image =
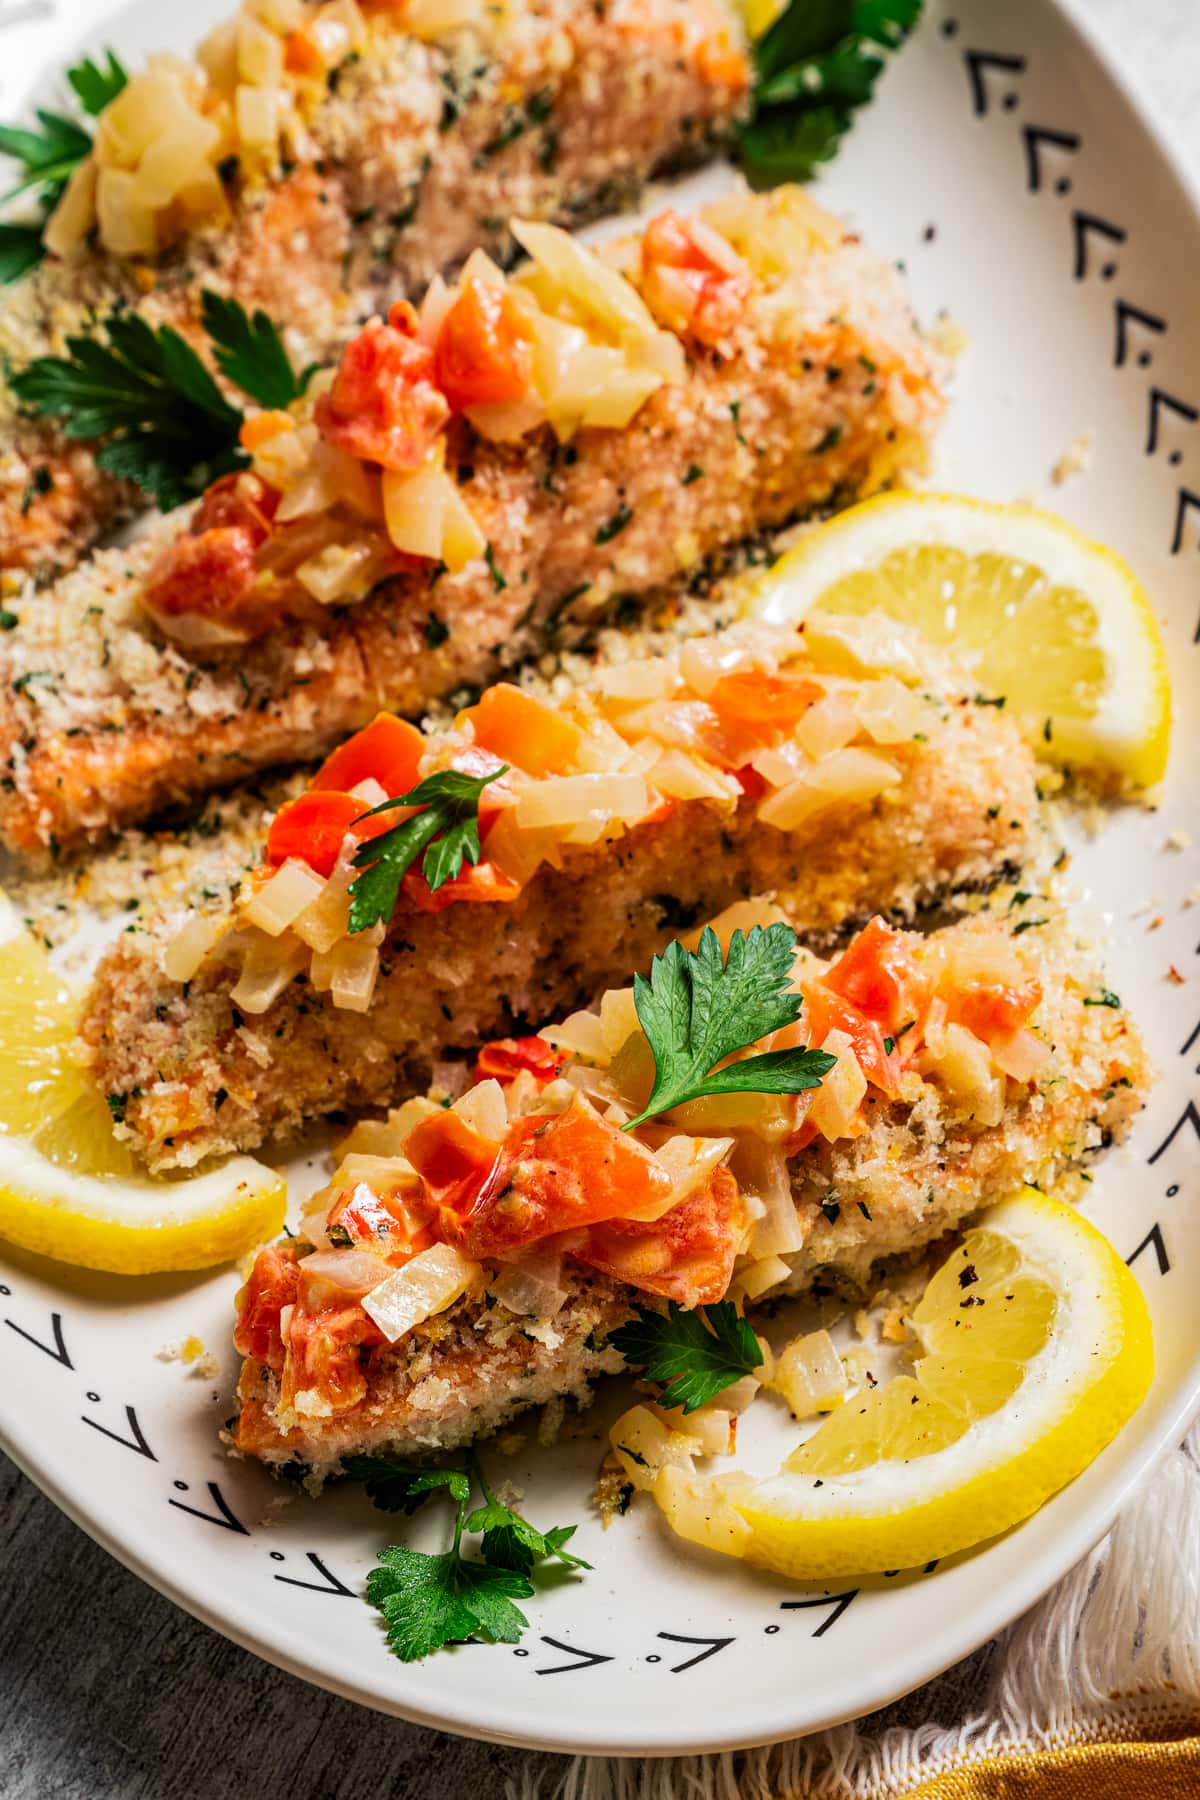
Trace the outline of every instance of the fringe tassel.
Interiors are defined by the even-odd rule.
[[[1106,1540],[996,1643],[995,1674],[981,1710],[956,1727],[890,1728],[875,1737],[854,1724],[755,1751],[653,1761],[576,1757],[560,1780],[546,1784],[544,1766],[506,1784],[506,1800],[892,1800],[944,1770],[1006,1750],[1154,1733],[1200,1717],[1200,1433],[1198,1426],[1184,1445],[1157,1464]]]

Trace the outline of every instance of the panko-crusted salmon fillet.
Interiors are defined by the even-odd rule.
[[[676,927],[753,893],[774,892],[799,931],[826,937],[877,908],[908,919],[919,905],[1015,872],[1038,840],[1034,761],[1017,728],[930,656],[909,665],[919,689],[886,674],[863,674],[876,650],[874,623],[828,620],[794,631],[741,625],[662,655],[613,666],[588,685],[547,702],[505,683],[486,691],[449,732],[427,736],[385,714],[339,749],[270,826],[264,860],[231,908],[123,935],[101,964],[82,1021],[97,1077],[124,1132],[155,1169],[257,1144],[337,1109],[381,1103],[425,1085],[438,1057],[569,1005],[649,959]],[[439,843],[405,861],[405,817],[392,803],[406,793],[424,800],[447,853],[466,823],[479,837],[458,871],[436,863]]]
[[[203,350],[199,297],[206,288],[264,309],[283,326],[297,367],[327,358],[383,296],[420,288],[479,244],[505,252],[509,214],[574,222],[626,203],[653,172],[697,161],[728,136],[747,96],[749,74],[735,11],[721,0],[506,0],[506,4],[354,4],[352,0],[248,0],[237,19],[208,38],[194,65],[158,58],[99,116],[95,146],[47,231],[54,256],[6,299],[0,341],[6,363],[18,370],[116,306],[180,329]],[[22,414],[0,384],[0,566],[43,574],[65,566],[137,498],[97,466],[93,452]]]
[[[536,1038],[488,1046],[473,1086],[446,1111],[443,1096],[408,1102],[384,1123],[356,1128],[329,1185],[306,1205],[299,1242],[263,1249],[239,1298],[235,1343],[243,1357],[237,1447],[270,1463],[300,1463],[331,1474],[350,1453],[420,1454],[452,1448],[494,1431],[526,1407],[566,1395],[586,1403],[590,1381],[623,1365],[609,1335],[650,1297],[696,1307],[729,1295],[747,1305],[822,1283],[866,1293],[886,1259],[910,1256],[1027,1181],[1049,1182],[1125,1132],[1142,1103],[1151,1072],[1129,1015],[1105,1003],[1101,968],[1051,903],[1038,899],[1037,926],[1018,932],[1027,911],[980,915],[918,939],[873,920],[831,965],[801,951],[790,979],[803,998],[797,1020],[746,1048],[758,1053],[809,1043],[837,1058],[817,1089],[793,1094],[737,1093],[692,1100],[624,1132],[649,1095],[654,1062],[631,989],[605,995],[602,1006]],[[755,915],[764,929],[741,943],[746,961],[767,956],[775,909],[758,904],[717,920],[718,955]]]
[[[499,656],[537,648],[554,619],[647,600],[753,534],[843,496],[862,495],[923,458],[942,404],[932,363],[916,334],[898,277],[793,188],[762,198],[738,197],[689,222],[665,213],[643,235],[592,254],[552,226],[519,227],[533,260],[511,280],[476,256],[456,288],[431,287],[419,315],[405,305],[369,325],[345,350],[337,374],[289,412],[258,415],[246,426],[252,469],[215,484],[191,518],[135,550],[108,552],[24,604],[0,647],[0,840],[25,853],[76,843],[272,764],[316,756],[383,708],[418,716],[432,699],[494,675]]]

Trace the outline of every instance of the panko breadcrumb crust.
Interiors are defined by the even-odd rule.
[[[1030,1084],[1009,1083],[1004,1115],[998,1126],[979,1126],[930,1083],[917,1103],[877,1101],[866,1132],[848,1145],[816,1141],[792,1160],[793,1191],[805,1247],[786,1257],[791,1275],[761,1300],[804,1291],[817,1282],[866,1295],[889,1259],[911,1256],[1027,1181],[1046,1186],[1125,1133],[1142,1105],[1153,1074],[1139,1035],[1126,1011],[1092,1003],[1104,984],[1098,958],[1051,902],[1038,901],[1038,926],[1016,930],[1029,911],[1006,913],[1013,948],[1026,973],[1041,981],[1044,998],[1032,1022],[1053,1046],[1053,1056]],[[603,1277],[576,1271],[563,1307],[552,1319],[530,1320],[469,1296],[391,1345],[360,1351],[368,1392],[355,1407],[327,1415],[281,1416],[279,1375],[248,1360],[241,1371],[236,1447],[267,1462],[307,1464],[320,1474],[335,1473],[342,1456],[384,1451],[406,1456],[451,1449],[496,1431],[527,1407],[566,1395],[586,1404],[592,1379],[623,1366],[605,1337],[631,1314],[637,1295]],[[967,937],[994,929],[994,916],[986,913],[945,928],[946,937]]]
[[[681,802],[668,820],[634,826],[621,838],[592,848],[566,847],[561,871],[544,864],[514,901],[490,905],[455,904],[432,916],[404,906],[391,921],[369,1013],[348,1013],[298,979],[260,1017],[242,1017],[230,997],[236,976],[216,953],[184,988],[165,977],[161,960],[171,921],[124,934],[102,962],[80,1025],[97,1079],[138,1154],[154,1169],[177,1167],[293,1132],[307,1120],[343,1108],[377,1105],[426,1085],[437,1058],[509,1031],[514,1022],[553,1018],[607,985],[624,985],[673,935],[739,899],[771,892],[804,936],[826,937],[877,910],[908,920],[924,902],[984,886],[1020,866],[1038,840],[1034,759],[1012,720],[952,689],[931,716],[927,736],[888,747],[902,775],[895,787],[870,801],[846,802],[787,832],[758,824],[749,798],[731,813],[707,801]]]
[[[447,439],[447,460],[491,552],[453,576],[430,566],[386,582],[359,605],[335,608],[315,622],[284,621],[257,641],[209,659],[165,642],[138,603],[143,579],[167,538],[185,527],[174,516],[133,549],[104,551],[54,586],[13,603],[19,623],[0,642],[0,843],[23,855],[46,857],[279,764],[318,756],[385,708],[418,717],[435,699],[493,677],[504,658],[536,654],[564,610],[594,618],[619,605],[641,611],[667,590],[725,563],[742,540],[842,498],[866,496],[907,469],[921,467],[943,406],[936,365],[917,335],[899,276],[847,234],[830,246],[814,243],[779,284],[758,288],[720,351],[689,343],[685,378],[654,393],[625,429],[585,428],[564,448],[547,426],[513,446],[492,443],[455,418]],[[628,242],[616,242],[604,254],[627,262]]]
[[[253,176],[229,190],[231,217],[174,245],[154,263],[124,261],[91,249],[66,262],[49,260],[7,296],[0,326],[0,355],[16,369],[42,354],[62,354],[66,338],[116,306],[136,311],[152,325],[171,324],[207,353],[198,313],[204,288],[265,309],[279,324],[296,368],[327,359],[369,313],[452,269],[478,244],[503,257],[510,248],[506,221],[515,215],[574,224],[630,203],[651,174],[700,162],[728,137],[746,101],[748,78],[736,10],[720,0],[646,0],[605,8],[586,0],[523,0],[426,44],[402,31],[386,10],[372,14],[366,52],[340,69],[307,124],[308,142],[272,180]],[[41,580],[70,565],[109,523],[137,509],[139,495],[97,468],[93,446],[67,442],[50,424],[25,416],[0,378],[0,569],[27,570]],[[512,132],[535,99],[531,127]],[[711,51],[723,39],[732,53],[722,60]]]

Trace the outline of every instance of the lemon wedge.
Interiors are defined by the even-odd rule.
[[[11,906],[0,898],[0,1236],[37,1253],[90,1268],[132,1274],[201,1268],[229,1260],[279,1231],[283,1218],[287,1186],[275,1172],[247,1156],[179,1181],[152,1180],[138,1173],[128,1149],[114,1137],[109,1105],[71,1055],[78,1007],[68,987],[56,976],[39,944],[24,930]]]
[[[703,1478],[664,1468],[655,1485],[655,1497],[680,1535],[796,1578],[811,1579],[913,1567],[976,1545],[1016,1525],[1089,1465],[1140,1405],[1152,1377],[1153,1357],[1148,1313],[1137,1282],[1104,1237],[1074,1209],[1033,1189],[984,1213],[931,1281],[911,1319],[921,1350],[912,1372],[852,1398],[822,1423],[774,1476],[758,1479],[741,1474]]]
[[[1130,568],[1117,555],[1050,513],[945,495],[897,493],[862,502],[812,532],[763,576],[750,599],[752,611],[774,622],[797,623],[815,608],[834,614],[880,613],[915,626],[931,644],[950,648],[990,700],[1003,696],[1043,756],[1066,764],[1100,767],[1146,787],[1161,779],[1166,767],[1170,724],[1170,693],[1165,653],[1149,600]]]

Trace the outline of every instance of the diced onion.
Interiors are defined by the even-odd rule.
[[[649,657],[644,660],[633,660],[599,670],[592,681],[596,692],[614,701],[645,701],[669,697],[679,686],[679,675],[673,661],[663,657]],[[684,646],[684,655],[691,646]]]
[[[307,1283],[318,1279],[350,1294],[370,1296],[388,1276],[387,1266],[381,1258],[365,1250],[356,1248],[324,1248],[301,1260],[300,1267]]]
[[[363,598],[374,587],[385,571],[388,558],[386,547],[368,537],[349,543],[329,544],[299,565],[295,571],[298,582],[322,605],[333,605]]]
[[[567,1291],[562,1282],[562,1254],[544,1253],[530,1253],[519,1261],[504,1266],[491,1286],[491,1291],[499,1303],[515,1314],[541,1318],[552,1318],[561,1310]]]
[[[438,41],[450,32],[477,21],[482,14],[482,0],[405,0],[403,15],[404,26],[414,36],[426,41]]]
[[[848,1387],[845,1370],[828,1331],[819,1330],[791,1340],[777,1359],[773,1376],[769,1385],[783,1395],[795,1416],[800,1419],[831,1410],[845,1399]]]
[[[895,677],[886,677],[880,680],[863,683],[855,695],[853,704],[863,729],[877,743],[893,743],[912,740],[924,727],[928,718],[928,704]]]
[[[660,335],[656,322],[633,285],[575,237],[559,227],[515,218],[510,224],[514,236],[534,262],[581,313],[594,319],[619,339],[648,340]]]
[[[264,936],[252,941],[246,952],[239,978],[230,997],[241,1011],[255,1015],[264,1013],[300,971],[306,958],[304,946],[298,943],[269,939]]]
[[[134,193],[135,175],[121,169],[101,167],[98,175],[96,193],[96,208],[100,231],[106,245],[118,256],[151,256],[157,250],[157,231],[153,211],[137,202]]]
[[[655,1222],[707,1184],[716,1168],[725,1160],[734,1144],[732,1137],[693,1137],[680,1134],[668,1138],[655,1152],[656,1160],[667,1170],[672,1182],[671,1190],[663,1199],[623,1216],[639,1222]]]
[[[609,1431],[610,1444],[629,1481],[640,1491],[650,1491],[661,1470],[669,1466],[691,1473],[694,1469],[693,1459],[698,1447],[695,1439],[673,1430],[647,1405],[636,1405],[621,1415]]]
[[[804,753],[816,760],[822,759],[843,748],[857,735],[860,728],[858,715],[845,694],[831,690],[809,707],[795,728],[794,739]]]
[[[482,1272],[479,1265],[448,1244],[439,1244],[419,1254],[406,1264],[389,1275],[364,1298],[363,1307],[390,1343],[394,1343],[426,1319],[447,1309],[480,1280]]]
[[[340,860],[332,874],[325,882],[319,894],[293,923],[296,936],[312,950],[327,954],[336,942],[347,934],[349,922],[349,887],[358,873],[349,860]]]
[[[303,0],[244,0],[245,10],[276,33],[286,35],[298,29],[304,22],[305,11]]]
[[[1019,1082],[1027,1082],[1036,1076],[1052,1054],[1051,1046],[1033,1032],[1024,1027],[1012,1033],[992,1037],[989,1044],[992,1062],[1006,1075]]]
[[[242,83],[273,88],[283,80],[283,45],[279,35],[253,16],[250,11],[244,10],[237,21],[237,69]]]
[[[562,832],[556,827],[524,828],[517,820],[515,806],[504,810],[491,826],[488,833],[485,852],[489,861],[523,885],[531,879],[544,861],[558,868],[562,863]]]
[[[712,929],[720,944],[723,954],[727,955],[733,935],[740,930],[747,936],[756,925],[765,929],[776,923],[788,923],[786,914],[774,902],[761,898],[736,901],[725,909],[705,926],[697,928],[683,937],[685,947],[692,950],[697,949],[704,929]]]
[[[653,1410],[669,1428],[695,1441],[698,1453],[706,1456],[726,1454],[732,1451],[733,1416],[727,1408],[715,1406],[709,1403],[688,1414],[680,1407],[667,1409],[657,1405]]]
[[[631,987],[606,991],[602,997],[600,1011],[601,1032],[604,1051],[608,1057],[615,1055],[627,1042],[631,1035],[642,1032],[636,1008],[635,990]]]
[[[589,773],[530,782],[523,790],[514,809],[515,823],[526,828],[567,827],[568,842],[587,843],[598,840],[612,820],[633,823],[649,812],[651,805],[647,784],[641,776],[620,773],[608,774]]]
[[[365,1014],[370,1008],[380,968],[378,944],[382,939],[383,926],[376,926],[370,931],[342,938],[327,952],[313,951],[310,974],[313,987],[318,992],[328,991],[335,1006],[348,1011]]]
[[[845,748],[835,752],[818,763],[798,781],[766,797],[759,806],[759,821],[785,831],[794,829],[809,818],[835,805],[872,798],[900,782],[900,772],[896,765],[873,752],[857,748]]]
[[[867,1082],[856,1057],[851,1038],[843,1030],[831,1030],[820,1047],[837,1058],[834,1067],[824,1076],[820,1087],[813,1091],[805,1117],[829,1140],[833,1141],[844,1135],[852,1122],[866,1093]]]
[[[928,1047],[922,1059],[924,1065],[979,1124],[990,1127],[1000,1123],[1004,1110],[1005,1088],[1004,1078],[993,1073],[991,1053],[986,1045],[965,1027],[952,1023],[944,1027],[939,1048]]]
[[[649,781],[656,791],[664,795],[684,800],[710,799],[726,804],[736,805],[742,794],[741,786],[734,776],[723,772],[677,748],[668,748],[661,753],[648,772]]]
[[[737,1286],[744,1298],[751,1301],[757,1300],[765,1294],[787,1282],[791,1274],[790,1266],[776,1254],[752,1261],[738,1271],[736,1279]]]
[[[503,1140],[508,1130],[509,1118],[503,1089],[495,1079],[487,1079],[474,1085],[453,1104],[452,1110],[473,1130],[487,1140],[498,1143]]]
[[[436,457],[414,472],[383,470],[382,493],[385,524],[391,542],[399,550],[436,561],[443,560],[452,574],[485,551],[487,542],[440,459]]]
[[[325,881],[303,861],[291,857],[266,881],[252,891],[250,897],[242,903],[240,909],[243,920],[276,937],[294,923],[297,918],[320,894]]]
[[[788,1162],[782,1148],[772,1147],[747,1134],[738,1140],[731,1166],[744,1196],[756,1196],[764,1206],[763,1216],[754,1224],[750,1242],[750,1254],[756,1258],[787,1255],[803,1249],[805,1236],[795,1205]]]
[[[279,127],[279,107],[277,90],[270,86],[242,83],[235,91],[235,112],[238,134],[243,147],[261,152],[273,151],[278,141]]]
[[[584,1057],[589,1061],[601,1064],[607,1063],[609,1054],[600,1018],[594,1013],[587,1011],[576,1011],[560,1024],[542,1029],[540,1035],[555,1048],[568,1051],[571,1055]]]
[[[674,1531],[683,1538],[714,1549],[722,1549],[735,1556],[742,1556],[752,1534],[750,1526],[734,1505],[728,1490],[731,1477],[705,1478],[691,1474],[682,1467],[668,1465],[661,1470],[654,1485],[654,1497]],[[744,1477],[745,1486],[752,1486],[752,1478]]]
[[[443,1110],[434,1102],[423,1096],[412,1098],[390,1112],[386,1120],[360,1120],[349,1134],[336,1148],[336,1154],[344,1160],[352,1155],[372,1155],[382,1157],[400,1156],[409,1135],[419,1122]]]
[[[190,913],[165,946],[163,956],[163,968],[170,981],[184,983],[192,980],[209,953],[228,927],[228,919],[220,914]]]
[[[96,198],[98,171],[94,156],[88,155],[78,164],[69,178],[65,189],[43,233],[43,240],[48,250],[55,255],[65,258],[78,248],[96,221]]]

